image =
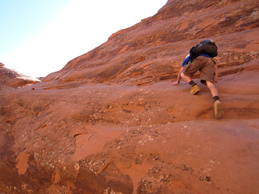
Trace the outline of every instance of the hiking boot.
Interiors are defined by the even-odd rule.
[[[197,84],[193,86],[192,85],[190,92],[190,94],[194,95],[198,93],[200,90]]]
[[[215,118],[218,119],[222,118],[224,114],[224,108],[222,103],[218,100],[217,99],[214,103],[214,106]]]

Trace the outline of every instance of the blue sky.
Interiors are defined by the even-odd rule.
[[[107,41],[108,37],[112,34],[120,30],[131,26],[139,22],[143,19],[153,15],[168,1],[166,0],[133,0],[129,1],[115,0],[43,0],[0,0],[0,24],[1,28],[0,33],[0,61],[7,67],[29,76],[39,77],[43,77],[64,67],[68,61],[91,50]]]
[[[43,1],[37,0],[0,0],[0,19],[1,29],[0,33],[1,41],[0,53],[4,53],[10,51],[14,47],[19,44],[20,44],[31,36],[39,30],[51,20],[69,1],[67,0],[41,0]]]

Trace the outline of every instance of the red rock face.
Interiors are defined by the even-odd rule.
[[[259,57],[258,48],[258,10],[256,9],[257,1],[206,1],[198,0],[196,1],[170,1],[154,16],[146,19],[132,27],[118,32],[112,35],[106,43],[87,53],[72,60],[60,71],[49,75],[44,81],[55,80],[62,82],[83,81],[93,83],[122,83],[124,82],[136,85],[145,85],[157,82],[163,80],[176,80],[176,75],[183,60],[188,53],[191,47],[197,44],[203,39],[210,38],[217,42],[219,49],[219,55],[216,60],[221,70],[226,68],[243,64]]]
[[[70,61],[61,71],[50,74],[44,80],[31,86],[15,87],[6,84],[0,88],[1,95],[0,106],[0,193],[88,193],[92,194],[115,193],[217,193],[259,193],[259,165],[259,116],[259,90],[258,5],[258,1],[183,1],[169,0],[165,6],[159,10],[157,14],[144,20],[132,27],[113,34],[106,43],[91,51]],[[204,85],[198,84],[201,89],[200,94],[193,96],[189,94],[189,84],[182,82],[177,86],[172,86],[182,62],[190,48],[206,38],[214,39],[219,48],[219,54],[215,59],[219,65],[220,75],[217,85],[226,115],[220,120],[214,119],[213,100],[209,91]]]

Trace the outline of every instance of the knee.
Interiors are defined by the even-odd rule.
[[[215,89],[213,90],[217,89],[215,85],[213,85],[215,84],[209,81],[206,81],[206,84],[209,89]]]
[[[214,87],[214,84],[212,82],[208,81],[206,81],[206,86],[209,88]]]
[[[211,81],[206,80],[206,83],[207,87],[214,85]]]

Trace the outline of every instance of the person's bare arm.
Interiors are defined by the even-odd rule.
[[[175,85],[180,83],[181,78],[181,74],[183,70],[183,68],[182,66],[178,74],[177,78],[177,82],[172,83],[172,85]]]
[[[215,73],[214,82],[217,83],[218,81],[218,68],[216,64],[215,67]]]

